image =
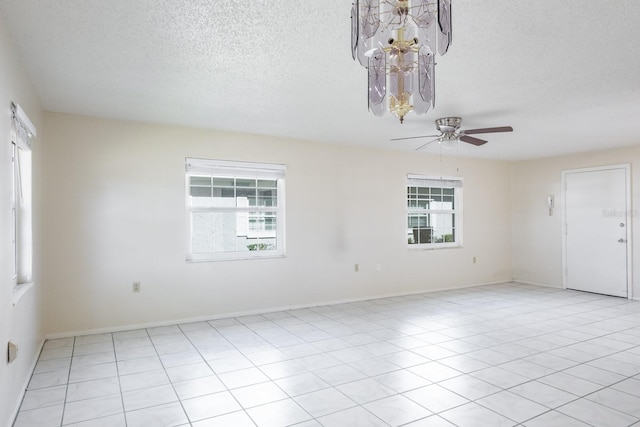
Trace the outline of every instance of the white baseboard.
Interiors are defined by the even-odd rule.
[[[41,353],[46,340],[46,337],[40,341],[38,350],[31,364],[30,369],[27,370],[28,374],[26,378],[23,386],[20,390],[19,398],[18,398],[16,406],[13,412],[12,417],[14,424],[17,417],[25,395],[30,381],[33,374]]]
[[[508,283],[513,282],[510,280],[502,281],[462,285],[396,293],[383,294],[379,295],[326,301],[299,305],[285,306],[235,312],[230,312],[212,315],[188,318],[176,319],[145,323],[125,325],[103,328],[80,330],[49,334],[44,335],[46,339],[54,339],[96,334],[103,333],[109,333],[148,328],[166,326],[227,318],[271,313],[276,312],[309,308],[327,305],[333,305],[358,302],[379,299],[422,294],[452,290]]]
[[[513,279],[514,284],[515,283],[520,283],[530,285],[545,287],[557,289],[568,289],[563,286],[559,286],[548,284],[539,283]],[[640,297],[636,297],[632,296],[627,299],[631,300],[640,301]]]
[[[528,285],[545,287],[549,288],[560,289],[564,289],[563,286],[559,286],[545,283],[542,283],[527,281],[517,279],[513,279],[511,280],[515,283],[519,283]]]

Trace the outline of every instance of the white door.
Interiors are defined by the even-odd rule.
[[[566,288],[616,296],[628,297],[628,238],[630,237],[628,219],[628,166],[623,165],[607,168],[564,172],[565,192],[564,196],[565,206],[565,280]]]

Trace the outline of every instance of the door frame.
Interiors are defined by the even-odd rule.
[[[633,300],[633,274],[632,249],[633,243],[632,239],[633,213],[631,191],[631,164],[629,163],[574,169],[561,171],[562,213],[562,268],[563,288],[567,290],[567,223],[566,192],[567,188],[566,181],[567,174],[587,172],[595,172],[616,169],[625,169],[626,201],[627,210],[624,214],[626,227],[626,232],[627,280],[627,299]]]

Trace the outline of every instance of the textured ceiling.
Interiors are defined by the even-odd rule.
[[[409,114],[402,126],[391,114],[379,119],[367,111],[366,70],[350,59],[350,0],[172,0],[0,0],[0,13],[46,110],[104,117],[229,130],[307,140],[360,145],[411,151],[425,141],[415,140],[390,142],[390,138],[436,133],[433,120],[442,116],[461,115],[464,128],[513,125],[513,134],[487,134],[490,143],[479,148],[461,143],[456,155],[515,160],[640,143],[640,2],[634,0],[601,1],[597,0],[453,0],[453,43],[447,55],[436,60],[436,108],[424,115]],[[426,151],[439,151],[435,143]]]

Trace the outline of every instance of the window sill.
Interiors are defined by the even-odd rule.
[[[451,249],[459,249],[463,248],[462,244],[445,244],[423,245],[419,245],[414,244],[406,246],[410,250],[428,250]]]
[[[258,260],[263,260],[283,258],[287,256],[284,254],[273,254],[275,255],[251,256],[242,255],[244,256],[225,257],[205,258],[187,258],[185,262],[189,263],[217,262],[224,261],[235,261]]]
[[[28,283],[26,283],[20,284],[15,286],[12,293],[12,303],[14,307],[15,307],[22,298],[25,295],[29,292],[32,287],[33,289],[34,283],[32,282]]]

